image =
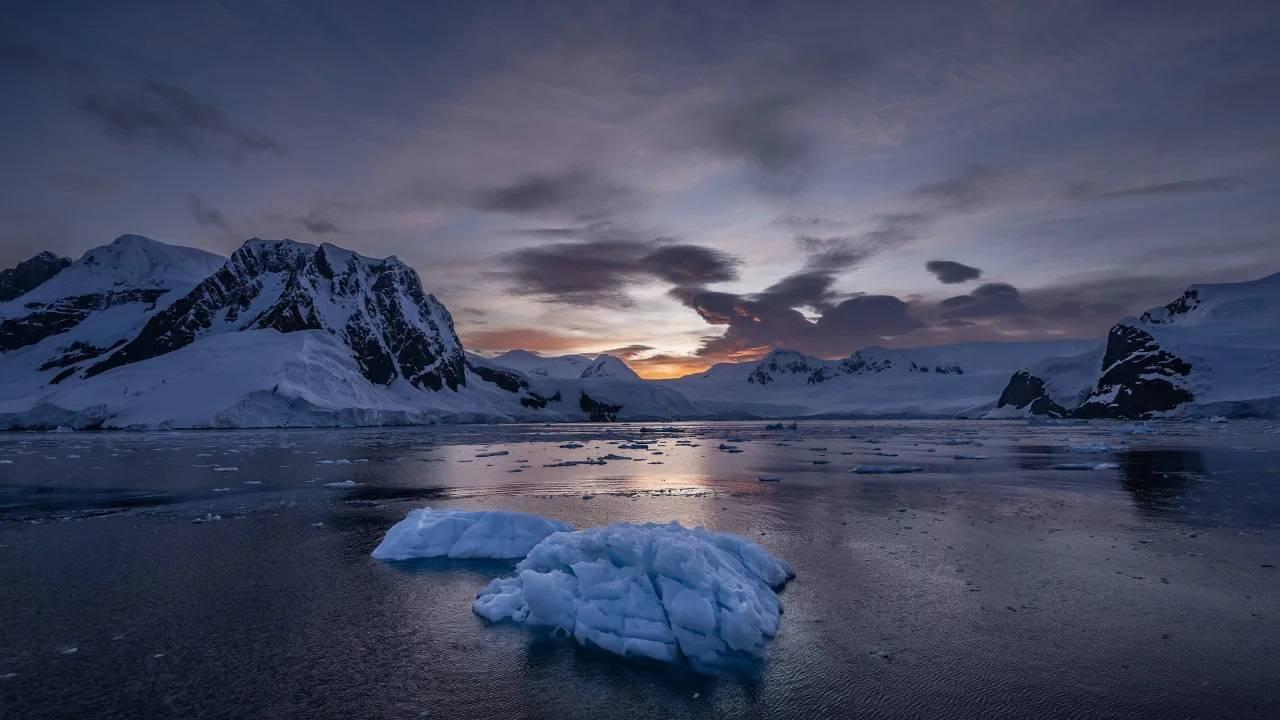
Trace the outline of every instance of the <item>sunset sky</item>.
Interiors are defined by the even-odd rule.
[[[1273,2],[952,2],[943,10],[905,3],[423,2],[28,3],[8,1],[0,25],[0,127],[6,150],[0,168],[0,266],[45,250],[74,256],[126,232],[228,254],[251,236],[334,243],[371,256],[397,255],[450,309],[467,349],[489,353],[519,347],[550,354],[613,351],[649,377],[677,375],[781,346],[833,358],[872,344],[907,346],[973,340],[1100,336],[1121,316],[1172,300],[1188,283],[1249,279],[1280,270],[1280,4]]]

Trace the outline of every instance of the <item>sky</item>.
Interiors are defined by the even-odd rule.
[[[486,354],[521,347],[547,354],[613,352],[648,377],[675,376],[782,347],[837,358],[871,345],[906,347],[970,341],[1100,337],[1120,318],[1172,300],[1190,283],[1253,280],[1280,268],[1280,2],[1218,2],[660,2],[32,2],[9,0],[0,11],[0,220],[0,267],[46,250],[75,257],[126,232],[228,255],[250,237],[333,243],[373,257],[398,256],[451,311],[466,348]]]

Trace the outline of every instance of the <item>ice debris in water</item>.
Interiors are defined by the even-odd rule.
[[[1106,453],[1116,451],[1115,447],[1106,443],[1098,442],[1093,442],[1089,443],[1084,443],[1068,447],[1068,452],[1079,453]]]
[[[570,526],[560,521],[520,512],[500,511],[435,510],[424,508],[411,511],[408,516],[389,529],[384,539],[372,553],[373,557],[382,560],[405,560],[417,558],[447,557],[457,559],[512,559],[524,557],[532,548],[549,535],[572,530]]]
[[[325,487],[340,488],[351,488],[360,484],[350,479],[346,480],[324,483]]]
[[[778,633],[782,604],[775,591],[796,575],[789,565],[755,543],[733,535],[673,524],[624,524],[551,535],[537,545],[517,566],[515,576],[493,580],[474,602],[473,612],[492,622],[505,620],[566,631],[580,644],[598,647],[616,655],[674,662],[686,657],[696,669],[713,670],[762,656],[767,642]]]
[[[885,465],[861,464],[855,466],[850,472],[858,474],[897,474],[917,472],[923,471],[923,468],[918,466],[898,465]]]
[[[1110,463],[1105,462],[1101,463],[1063,463],[1050,465],[1048,469],[1057,470],[1107,470],[1116,469],[1120,466],[1116,463]]]

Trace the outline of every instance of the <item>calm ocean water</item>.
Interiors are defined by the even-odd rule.
[[[716,717],[819,718],[1280,718],[1280,434],[1268,423],[1049,426],[969,421],[801,422],[798,430],[765,430],[765,423],[491,426],[342,431],[266,431],[88,434],[0,434],[0,718],[689,718]],[[368,557],[388,527],[419,506],[514,509],[551,516],[581,527],[624,521],[677,521],[749,536],[794,565],[799,577],[784,590],[783,628],[761,662],[735,674],[707,676],[682,667],[627,661],[522,627],[488,625],[469,611],[474,595],[513,563],[429,561],[393,566]],[[918,465],[924,471],[903,475],[849,474],[855,464]],[[632,457],[602,465],[544,466],[608,453]],[[1064,463],[1109,464],[1097,470],[1054,469]],[[618,449],[617,443],[638,441],[648,449]]]

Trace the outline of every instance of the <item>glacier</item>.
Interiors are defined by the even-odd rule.
[[[383,540],[371,553],[374,558],[382,560],[407,560],[421,558],[482,559],[506,560],[525,557],[531,549],[551,534],[571,531],[572,527],[560,521],[515,511],[491,511],[437,510],[424,508],[411,511],[408,516],[389,529]]]
[[[474,601],[473,612],[491,622],[511,621],[533,627],[546,627],[565,632],[582,645],[595,647],[620,656],[670,662],[688,661],[696,670],[715,671],[763,656],[766,644],[778,633],[783,604],[775,591],[796,575],[791,566],[752,541],[730,534],[672,524],[617,524],[604,527],[549,535],[529,552],[511,577],[495,579]]]

